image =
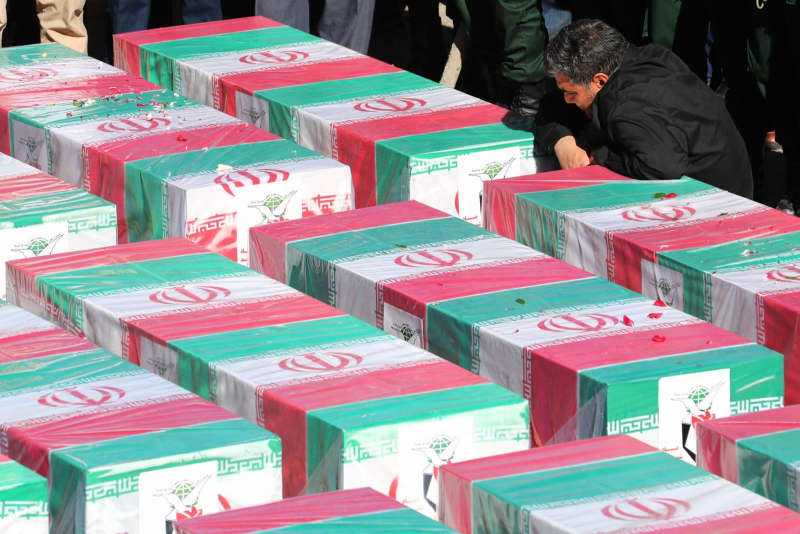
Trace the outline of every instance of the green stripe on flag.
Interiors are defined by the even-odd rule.
[[[382,204],[409,199],[408,180],[415,167],[426,169],[428,173],[443,168],[455,168],[457,164],[456,157],[459,155],[516,146],[522,149],[530,149],[532,158],[533,135],[529,131],[513,129],[501,123],[454,129],[438,132],[408,136],[380,141],[375,144],[377,187],[377,203]],[[443,164],[432,164],[439,161]]]
[[[269,119],[270,131],[285,138],[295,140],[292,115],[293,108],[373,96],[390,94],[394,92],[416,90],[439,86],[436,83],[408,72],[403,71],[341,80],[337,80],[292,86],[255,92],[254,96],[269,101]]]
[[[27,507],[22,516],[27,517],[47,517],[47,511],[36,504],[41,503],[47,503],[47,480],[41,476],[14,461],[0,462],[0,522],[8,517],[15,516],[19,511],[19,507]],[[1,506],[6,502],[9,506]]]
[[[427,309],[428,350],[467,369],[472,368],[473,331],[481,324],[508,321],[532,315],[545,314],[550,310],[567,310],[572,307],[590,307],[627,299],[641,299],[640,295],[599,278],[592,277],[584,279],[501,291],[454,299],[430,304]]]
[[[663,453],[656,452],[583,464],[475,482],[472,488],[472,517],[485,519],[488,523],[476,520],[473,524],[475,534],[488,534],[498,532],[527,534],[527,515],[536,510],[581,504],[593,500],[624,499],[624,495],[642,488],[667,487],[674,484],[683,486],[708,481],[714,476],[687,463]]]
[[[634,188],[629,181],[616,181],[583,187],[572,188],[565,190],[554,190],[519,194],[521,198],[555,211],[599,211],[632,205],[655,202],[662,200],[664,196],[673,193],[681,196],[706,191],[711,191],[715,188],[702,182],[685,177],[679,180],[662,181],[658,180],[648,181],[637,181]]]
[[[336,406],[309,411],[307,417],[307,471],[310,491],[322,491],[339,489],[342,457],[345,447],[358,446],[358,435],[366,436],[372,443],[385,440],[396,443],[399,428],[401,424],[429,420],[439,420],[447,416],[479,412],[484,412],[486,416],[475,415],[483,421],[483,425],[477,421],[473,430],[477,435],[480,426],[517,426],[521,429],[516,436],[518,440],[527,440],[528,402],[510,391],[497,385],[487,383],[483,384],[385,398]]]
[[[55,43],[46,43],[44,44],[36,44],[21,46],[0,48],[0,68],[8,68],[16,66],[31,66],[62,61],[70,59],[86,59],[85,55],[77,52],[65,46]]]
[[[328,318],[311,320],[189,338],[167,343],[178,352],[178,367],[179,385],[207,399],[214,397],[209,381],[213,372],[209,367],[240,358],[273,357],[288,353],[301,351],[308,352],[325,345],[354,343],[360,340],[381,338],[394,339],[391,335],[387,334],[364,322],[349,316],[339,316]]]
[[[83,220],[103,214],[107,217],[111,215],[112,223],[116,216],[114,204],[81,190],[61,192],[23,199],[0,202],[0,227],[5,227],[7,223],[11,223],[10,227],[18,227],[27,226],[49,222],[56,222],[79,218]],[[72,233],[78,230],[71,228]]]
[[[283,161],[293,161],[322,157],[313,152],[287,140],[275,140],[184,152],[125,163],[125,206],[130,242],[168,237],[169,227],[168,221],[164,219],[164,203],[168,203],[166,188],[168,183],[196,174],[217,172],[221,175],[231,171],[217,168],[221,165],[238,168],[261,163],[268,164]]]
[[[737,440],[738,483],[750,490],[797,511],[800,504],[797,493],[797,478],[800,467],[800,428],[749,438]]]
[[[217,476],[232,475],[242,471],[254,471],[281,467],[281,445],[278,437],[254,424],[238,418],[226,420],[125,437],[61,449],[52,452],[50,458],[51,468],[50,511],[56,525],[60,519],[76,524],[75,532],[84,532],[86,506],[74,506],[75,494],[86,495],[85,499],[90,502],[95,492],[89,489],[112,483],[118,490],[106,496],[119,497],[125,493],[138,492],[138,476],[144,472],[208,461],[217,461]]]
[[[658,264],[683,274],[684,298],[684,311],[708,321],[713,321],[713,310],[704,304],[711,302],[712,273],[722,271],[740,271],[779,263],[790,263],[800,260],[800,232],[792,232],[766,238],[739,240],[708,247],[699,247],[681,250],[662,252],[657,255]]]
[[[245,267],[214,253],[183,255],[144,261],[102,266],[45,275],[36,279],[37,291],[63,313],[74,324],[81,327],[83,319],[83,299],[87,297],[123,293],[163,286],[173,282],[192,282],[199,283],[203,279],[215,279],[245,275],[253,272]]]
[[[201,105],[181,96],[176,96],[170,91],[157,90],[144,92],[139,94],[135,93],[122,94],[111,97],[81,100],[79,106],[72,102],[63,102],[51,105],[44,105],[14,110],[9,113],[9,121],[14,120],[42,128],[57,128],[88,121],[121,116],[141,115],[151,112],[156,114],[177,107],[197,107]]]
[[[654,414],[659,412],[659,378],[722,369],[730,369],[730,404],[745,403],[750,399],[783,398],[783,356],[756,344],[746,344],[736,346],[671,356],[646,359],[581,371],[579,375],[579,402],[582,407],[589,403],[604,399],[606,419],[600,431],[604,435],[607,422]],[[582,430],[591,431],[593,425],[578,425]],[[580,435],[579,439],[594,437],[594,435]],[[594,410],[586,416],[594,417]]]
[[[402,509],[390,510],[354,515],[348,515],[320,521],[308,522],[285,527],[258,531],[267,534],[277,534],[281,533],[292,534],[296,533],[313,534],[405,534],[413,532],[418,533],[452,533],[456,532],[448,527],[424,516],[413,510],[406,508]],[[346,509],[341,512],[346,513]]]
[[[66,387],[71,384],[115,376],[127,376],[147,373],[137,366],[102,349],[95,350],[75,352],[0,364],[0,398],[18,395],[27,390],[35,391],[44,388],[54,388]]]
[[[173,89],[174,62],[204,56],[228,55],[232,52],[272,48],[289,44],[322,41],[322,39],[288,26],[276,27],[181,39],[145,44],[140,47],[140,73],[143,78],[169,89]]]

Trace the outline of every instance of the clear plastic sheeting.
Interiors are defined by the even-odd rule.
[[[48,516],[47,483],[46,479],[4,456],[0,454],[0,530],[5,534],[48,534]]]
[[[23,309],[0,300],[0,364],[59,354],[84,352],[98,349],[95,345],[84,339],[68,332],[47,321]]]
[[[260,17],[222,22],[186,30],[176,27],[157,32],[137,32],[115,36],[115,63],[151,81],[212,106],[351,166],[353,173],[356,207],[416,199],[477,224],[481,221],[481,188],[484,181],[534,172],[543,168],[553,168],[550,160],[534,159],[531,126],[500,108],[298,30]]]
[[[800,499],[797,484],[800,466],[800,405],[795,405],[779,409],[769,410],[704,422],[697,426],[698,442],[698,466],[795,510],[800,510]]]
[[[175,526],[175,534],[251,534],[273,532],[288,533],[298,532],[308,533],[351,534],[355,532],[362,534],[404,534],[410,532],[433,533],[447,533],[455,531],[414,511],[404,507],[396,501],[369,489],[354,489],[332,492],[320,495],[294,498],[266,505],[238,510],[195,519],[188,519],[177,522]]]
[[[126,73],[109,65],[76,52],[62,45],[50,43],[1,49],[0,55],[0,151],[9,153],[9,113],[16,109],[45,105],[114,94],[136,92],[157,89],[155,85],[140,78]],[[32,143],[30,151],[35,151],[36,147]]]
[[[98,86],[98,93],[88,98],[65,99],[58,91],[44,94],[48,105],[17,106],[9,112],[10,154],[116,204],[119,242],[168,237],[187,237],[243,263],[247,263],[247,229],[255,224],[351,209],[355,198],[348,167],[227,115],[169,92],[133,89],[120,95],[118,90],[103,93]]]
[[[125,169],[125,203],[128,240],[135,241],[184,236],[195,242],[243,264],[248,265],[249,228],[256,225],[348,210],[353,208],[353,190],[349,167],[285,140],[276,139],[271,141],[239,144],[200,151],[184,152],[131,162]]]
[[[65,254],[11,264],[17,302],[81,331],[99,344],[140,363],[144,367],[267,428],[282,438],[285,496],[367,486],[391,496],[414,509],[433,517],[436,508],[438,468],[445,463],[529,448],[530,440],[528,406],[524,398],[273,280],[181,239],[120,245],[86,254]]]
[[[5,295],[5,262],[10,260],[76,250],[82,250],[116,244],[116,209],[112,204],[10,157],[0,154],[0,297]]]
[[[0,364],[0,452],[49,478],[51,533],[162,532],[167,521],[272,501],[281,497],[281,443],[276,436],[195,395],[100,349],[92,351],[72,352]]]
[[[488,211],[485,218],[490,227],[537,249],[724,328],[786,355],[786,395],[788,404],[800,403],[800,346],[796,326],[800,312],[800,266],[800,222],[798,218],[688,178],[666,181],[620,181],[595,168],[559,172],[486,185]]]
[[[800,529],[800,515],[696,467],[687,464],[625,436],[615,436],[541,448],[528,451],[444,466],[442,472],[440,520],[464,534],[551,532],[561,534],[592,534],[617,532],[746,533],[794,533]]]
[[[620,433],[630,434],[691,463],[696,457],[695,425],[697,421],[783,406],[783,359],[779,354],[665,305],[663,301],[645,297],[417,202],[409,202],[254,228],[251,232],[254,267],[408,342],[421,347],[530,399],[535,444],[549,444]]]

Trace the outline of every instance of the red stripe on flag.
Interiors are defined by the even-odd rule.
[[[450,109],[406,116],[394,117],[334,126],[338,143],[338,159],[351,167],[354,183],[356,208],[376,205],[376,180],[375,145],[377,141],[404,136],[422,134],[499,122],[510,113],[506,109],[489,104]]]
[[[95,345],[86,340],[60,329],[53,328],[52,330],[40,331],[7,337],[0,339],[0,363],[19,361],[57,354],[63,354],[98,349]]]

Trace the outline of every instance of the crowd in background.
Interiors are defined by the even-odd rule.
[[[190,23],[261,14],[439,81],[454,39],[461,52],[461,71],[456,88],[533,117],[549,87],[542,61],[548,40],[573,19],[598,18],[619,29],[632,44],[654,43],[672,49],[694,72],[723,98],[746,144],[754,178],[756,200],[791,211],[795,206],[800,211],[800,109],[793,96],[800,85],[800,6],[796,0],[446,0],[221,0],[0,0],[0,32],[4,26],[3,45],[8,46],[39,41],[57,41],[110,63],[110,34],[183,23]],[[452,30],[442,26],[443,7],[455,26]]]

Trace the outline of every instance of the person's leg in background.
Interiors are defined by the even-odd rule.
[[[649,20],[649,35],[652,42],[671,49],[686,63],[688,67],[704,81],[708,78],[708,60],[706,48],[710,18],[705,1],[699,0],[651,0]]]
[[[293,27],[302,31],[309,32],[309,0],[256,0],[255,5],[255,15],[260,15]]]
[[[112,25],[112,30],[114,34],[144,30],[148,28],[148,23],[150,16],[150,4],[151,0],[109,0],[109,5],[111,13]]]
[[[647,7],[649,2],[645,0],[572,0],[572,21],[584,18],[599,19],[617,29],[631,42],[636,45],[642,44]]]
[[[87,31],[83,21],[83,11],[85,0],[36,0],[37,12],[41,27],[41,43],[56,42],[82,53],[87,53],[88,43]]]
[[[0,46],[2,46],[2,37],[3,31],[6,26],[7,17],[6,10],[6,0],[0,0]]]
[[[542,0],[542,12],[549,37],[551,38],[557,34],[562,28],[570,24],[572,20],[572,14],[568,6],[564,0]]]
[[[214,21],[222,19],[222,13],[221,0],[182,0],[182,18],[184,24],[190,24],[204,22]]]
[[[317,25],[317,34],[324,39],[328,40],[361,53],[366,54],[368,50],[372,29],[373,18],[376,0],[325,0],[323,9]]]
[[[769,5],[773,43],[771,49],[771,64],[770,81],[767,87],[770,106],[776,121],[776,140],[783,148],[783,154],[785,161],[785,184],[786,194],[796,213],[800,213],[800,108],[797,104],[796,90],[800,83],[800,34],[797,29],[800,24],[800,5],[794,0],[772,0]]]

